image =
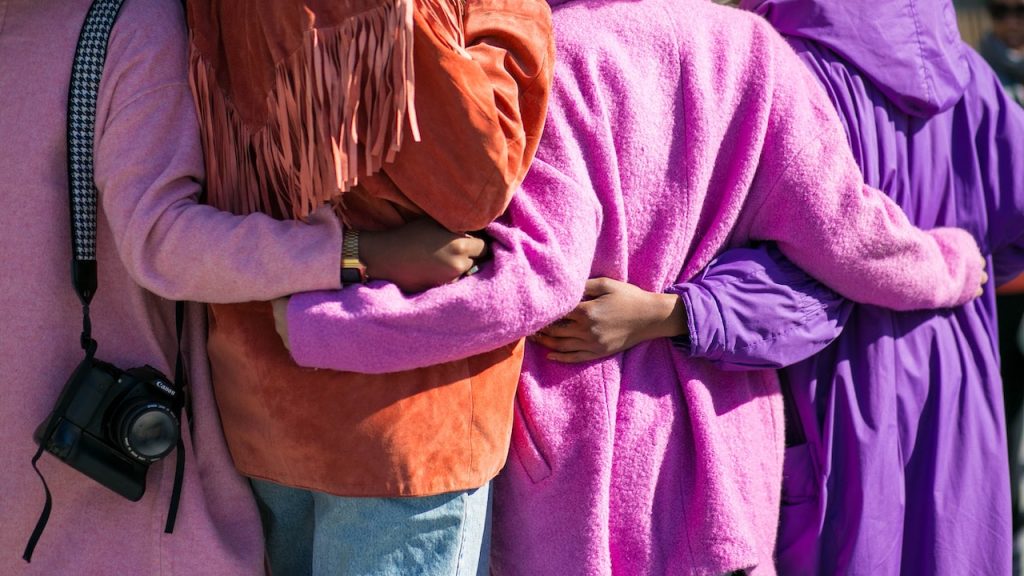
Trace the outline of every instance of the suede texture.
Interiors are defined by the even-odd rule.
[[[380,9],[383,5],[396,3],[377,0],[264,0],[205,0],[188,3],[189,26],[194,46],[210,61],[216,71],[216,83],[219,89],[230,96],[233,105],[246,123],[263,124],[271,113],[267,106],[267,97],[274,89],[276,68],[298,51],[307,35],[314,30],[327,30],[344,26],[353,19]],[[397,34],[397,26],[393,26],[390,34]]]
[[[216,307],[211,316],[211,336],[207,347],[213,361],[216,396],[226,435],[237,468],[246,475],[292,486],[347,496],[419,496],[480,487],[504,466],[511,430],[512,406],[523,353],[521,341],[478,356],[402,373],[366,374],[296,367],[274,331],[272,313],[268,303]]]
[[[508,453],[513,400],[522,361],[522,341],[469,358],[403,372],[373,375],[302,368],[291,359],[275,331],[269,303],[211,306],[210,354],[217,398],[228,443],[237,468],[246,475],[343,496],[421,496],[479,487],[498,474]],[[543,127],[554,59],[550,12],[546,2],[471,0],[465,4],[465,49],[453,50],[428,30],[417,26],[415,49],[416,101],[420,142],[408,138],[392,164],[385,164],[382,172],[360,179],[360,185],[343,195],[338,207],[346,225],[362,230],[386,229],[426,214],[451,230],[480,230],[505,210],[535,154]]]

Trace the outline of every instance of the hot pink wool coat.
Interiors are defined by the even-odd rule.
[[[50,411],[64,383],[83,355],[78,343],[82,314],[70,282],[70,250],[65,135],[65,114],[72,57],[89,0],[0,0],[0,243],[0,575],[257,575],[263,572],[263,544],[257,511],[248,485],[234,470],[219,426],[205,354],[205,314],[202,306],[190,308],[186,344],[194,407],[193,429],[185,428],[187,459],[182,499],[174,534],[162,533],[175,472],[173,455],[149,469],[147,491],[141,502],[131,503],[47,454],[39,463],[53,493],[53,513],[30,565],[20,556],[44,503],[43,487],[29,464],[34,453],[33,430]],[[101,204],[99,215],[99,288],[92,306],[93,332],[99,343],[98,357],[126,368],[148,363],[172,376],[175,350],[174,304],[165,298],[223,301],[275,298],[297,290],[337,288],[341,228],[330,213],[321,213],[308,225],[276,222],[264,216],[237,217],[196,203],[203,175],[202,156],[192,98],[186,75],[186,32],[179,2],[160,0],[126,0],[112,37],[98,104],[95,169]]]
[[[903,309],[950,306],[967,301],[977,288],[983,262],[972,239],[960,230],[917,231],[889,199],[865,186],[829,100],[781,38],[757,17],[701,0],[642,0],[614,2],[569,2],[554,9],[559,61],[546,130],[536,162],[505,217],[493,226],[495,264],[474,277],[413,297],[382,284],[292,297],[289,309],[292,351],[299,363],[324,368],[385,372],[450,360],[496,347],[554,320],[577,303],[588,276],[611,276],[657,292],[694,275],[725,248],[770,239],[805,270],[852,299]],[[778,514],[783,443],[782,403],[775,372],[724,372],[684,355],[661,339],[598,362],[568,366],[547,361],[543,349],[528,347],[516,406],[511,456],[495,487],[494,569],[501,574],[721,574],[742,568],[770,574]]]

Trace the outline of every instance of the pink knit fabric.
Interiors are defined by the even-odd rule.
[[[961,304],[975,292],[983,261],[971,237],[961,230],[945,230],[928,236],[912,228],[903,213],[883,195],[864,186],[830,102],[778,35],[757,18],[701,0],[641,0],[637,2],[573,2],[554,9],[560,61],[544,144],[525,188],[556,195],[570,182],[595,189],[604,207],[604,219],[595,239],[579,227],[565,233],[581,239],[581,254],[595,253],[592,275],[619,278],[656,292],[697,273],[724,248],[770,239],[803,268],[851,299],[904,309]],[[770,575],[779,503],[783,441],[782,404],[774,372],[721,372],[702,360],[689,359],[664,340],[648,342],[607,360],[578,367],[554,364],[538,349],[529,349],[519,395],[513,441],[515,455],[496,485],[494,565],[499,574],[724,574],[741,568]]]
[[[83,356],[78,343],[82,315],[69,280],[70,247],[64,123],[71,61],[89,0],[51,2],[0,0],[0,194],[0,259],[3,263],[0,309],[0,575],[255,575],[263,572],[263,546],[257,510],[246,482],[234,470],[219,427],[205,355],[205,312],[201,306],[190,308],[186,341],[195,415],[193,436],[186,431],[187,458],[183,497],[174,534],[162,533],[174,475],[174,456],[150,468],[146,494],[140,502],[131,503],[48,455],[39,462],[53,492],[54,511],[30,565],[20,556],[44,502],[43,487],[29,464],[35,451],[32,432],[48,413],[68,376]],[[173,376],[174,344],[174,304],[159,297],[220,301],[270,299],[294,291],[338,287],[340,228],[330,212],[318,214],[311,226],[276,222],[264,216],[236,217],[195,203],[203,173],[198,133],[186,72],[186,35],[180,3],[157,0],[127,0],[114,31],[98,105],[96,148],[96,178],[102,204],[99,216],[99,289],[91,310],[99,357],[125,368],[148,363]]]
[[[960,229],[921,233],[883,194],[865,187],[829,100],[778,35],[757,17],[701,0],[639,0],[618,2],[568,2],[554,8],[559,63],[546,131],[536,163],[505,217],[493,226],[495,263],[473,277],[412,297],[384,284],[295,296],[289,306],[290,336],[294,358],[311,367],[384,372],[450,360],[494,348],[560,317],[579,300],[586,277],[607,275],[657,292],[695,274],[725,248],[762,240],[775,240],[788,257],[851,299],[904,309],[956,305],[969,299],[977,287],[983,261],[971,237]],[[782,404],[775,372],[723,372],[685,356],[661,339],[598,362],[569,366],[546,361],[545,350],[529,345],[515,411],[512,456],[495,489],[494,568],[500,574],[722,574],[742,568],[770,575],[778,514],[783,442]]]

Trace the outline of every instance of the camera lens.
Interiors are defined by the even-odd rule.
[[[154,402],[129,406],[118,419],[118,441],[121,447],[132,456],[143,462],[151,462],[161,459],[175,448],[179,435],[179,426],[178,419],[166,405]]]

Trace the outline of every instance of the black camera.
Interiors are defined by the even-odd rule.
[[[165,375],[149,366],[123,370],[89,356],[76,369],[65,385],[52,412],[36,430],[35,439],[43,448],[74,468],[131,501],[138,501],[144,494],[146,473],[150,464],[163,458],[177,446],[180,435],[180,416],[183,403],[180,392]]]

